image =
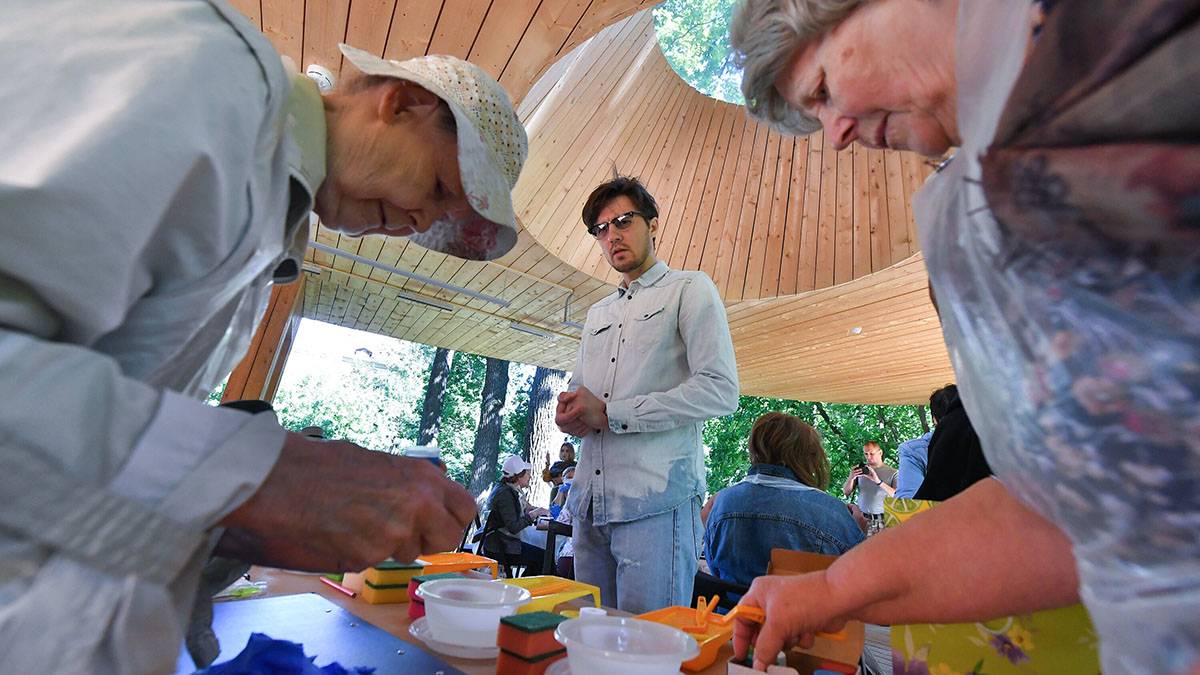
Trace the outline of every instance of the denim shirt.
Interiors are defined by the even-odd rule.
[[[896,491],[894,497],[911,499],[922,485],[926,473],[928,458],[928,447],[934,431],[930,430],[921,436],[902,443],[898,448],[899,464]]]
[[[737,409],[739,388],[735,359],[724,306],[712,280],[702,272],[672,270],[659,261],[632,283],[593,305],[586,318],[577,362],[568,388],[575,391],[582,385],[607,404],[608,427],[588,434],[581,440],[581,454],[567,508],[578,518],[588,519],[595,525],[632,521],[663,513],[703,494],[705,470],[700,430],[705,420],[729,414]]]
[[[863,534],[849,513],[845,504],[831,495],[800,483],[790,469],[778,465],[752,464],[747,479],[721,491],[718,495],[706,524],[705,539],[706,556],[711,573],[726,581],[747,585],[755,578],[766,573],[773,547],[824,554],[839,555],[863,540]]]

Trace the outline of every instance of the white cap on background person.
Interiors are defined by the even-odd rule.
[[[503,474],[508,477],[517,476],[522,472],[531,469],[532,465],[524,460],[519,455],[511,455],[503,461],[502,470]]]

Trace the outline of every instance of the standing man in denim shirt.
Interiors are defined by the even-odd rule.
[[[574,515],[575,573],[579,580],[599,586],[604,604],[637,613],[690,602],[701,534],[700,499],[705,487],[701,428],[704,420],[728,414],[737,409],[739,389],[733,350],[724,307],[712,280],[701,272],[671,270],[656,259],[654,244],[659,225],[655,200],[635,178],[617,177],[593,190],[583,209],[583,223],[598,242],[607,261],[624,277],[618,290],[589,309],[574,373],[567,392],[560,395],[555,419],[561,430],[582,439],[581,460],[566,508]]]

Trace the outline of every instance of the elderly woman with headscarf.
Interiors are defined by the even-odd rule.
[[[956,146],[955,158],[927,183],[914,203],[921,242],[963,399],[997,479],[983,480],[927,514],[852,549],[825,572],[789,578],[759,578],[743,601],[766,609],[766,625],[738,624],[736,652],[754,643],[760,669],[782,648],[855,618],[880,623],[970,621],[1084,602],[1096,626],[1105,673],[1184,672],[1200,664],[1200,198],[1200,3],[1196,0],[1061,0],[1053,5],[1017,0],[743,0],[732,27],[733,45],[744,67],[743,88],[751,114],[788,133],[801,134],[823,129],[838,149],[853,143],[938,156]]]

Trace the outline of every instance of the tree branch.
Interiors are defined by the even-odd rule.
[[[815,401],[814,406],[821,417],[835,434],[845,442],[849,443],[849,441],[838,426],[833,421],[827,412],[822,403]]]

